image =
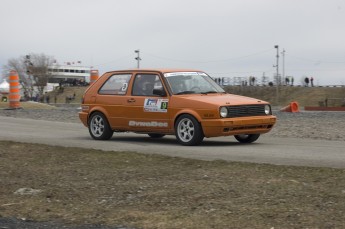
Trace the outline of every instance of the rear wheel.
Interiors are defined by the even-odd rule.
[[[204,137],[203,131],[201,125],[193,116],[185,114],[187,115],[181,115],[177,120],[175,124],[175,134],[178,141],[183,145],[189,146],[196,145],[200,144],[202,141]]]
[[[148,135],[152,138],[161,138],[165,136],[165,134],[151,133],[149,134]]]
[[[97,140],[107,140],[111,138],[113,134],[113,131],[112,131],[108,122],[106,118],[103,114],[99,112],[96,112],[91,115],[89,123],[89,132],[92,138],[93,138]]]
[[[260,134],[243,134],[239,135],[237,135],[233,136],[237,139],[236,140],[242,143],[251,143],[256,141],[260,136]]]

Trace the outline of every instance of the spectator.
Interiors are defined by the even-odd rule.
[[[305,77],[304,82],[305,82],[305,86],[308,87],[309,85],[309,78],[307,77]]]
[[[252,83],[252,86],[255,86],[255,81],[256,79],[253,75],[251,79]]]

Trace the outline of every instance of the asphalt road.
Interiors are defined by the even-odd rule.
[[[240,144],[232,137],[222,137],[205,139],[202,145],[198,146],[188,147],[179,145],[174,136],[167,136],[161,139],[151,139],[146,135],[142,135],[131,133],[114,133],[113,139],[106,141],[100,141],[92,140],[88,132],[88,129],[81,124],[37,120],[7,117],[0,117],[0,140],[7,140],[31,143],[36,143],[69,147],[76,147],[100,149],[106,151],[135,151],[145,153],[152,153],[178,157],[182,157],[206,160],[218,160],[239,161],[282,165],[315,166],[341,168],[345,168],[345,145],[344,141],[334,141],[292,138],[274,138],[267,135],[262,135],[257,142],[250,144]]]

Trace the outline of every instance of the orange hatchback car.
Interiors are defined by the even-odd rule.
[[[269,132],[277,120],[272,114],[270,103],[256,99],[226,93],[211,77],[204,72],[195,70],[145,69],[128,70],[107,72],[88,88],[83,97],[81,109],[79,116],[82,122],[89,130],[90,135],[97,140],[103,140],[110,139],[114,132],[133,132],[148,135],[153,138],[160,138],[166,135],[175,135],[178,141],[183,145],[198,145],[203,141],[204,137],[233,136],[241,143],[250,143],[256,141],[261,134]]]

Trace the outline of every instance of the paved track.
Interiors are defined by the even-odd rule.
[[[192,158],[206,160],[214,160],[219,159],[231,161],[239,161],[276,164],[278,165],[319,166],[326,167],[345,168],[345,142],[341,141],[333,141],[291,138],[274,138],[263,134],[256,143],[246,145],[238,143],[233,137],[224,137],[205,139],[202,145],[194,147],[188,147],[179,145],[174,136],[167,136],[159,140],[150,138],[146,135],[141,135],[129,133],[115,133],[112,139],[108,141],[96,141],[91,139],[87,129],[81,124],[57,122],[18,118],[4,117],[0,117],[0,140],[7,140],[32,143],[37,143],[70,147],[76,147],[100,149],[107,151],[136,151],[146,153],[154,153],[172,156]]]

